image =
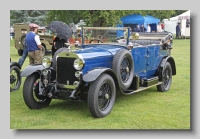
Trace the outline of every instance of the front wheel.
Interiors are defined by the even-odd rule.
[[[18,90],[21,84],[21,82],[20,69],[16,66],[12,66],[10,69],[10,92],[17,90]]]
[[[115,101],[116,95],[116,89],[114,81],[110,75],[106,74],[103,74],[99,76],[97,80],[91,83],[88,94],[88,106],[91,113],[95,118],[101,118],[107,116],[111,111],[113,107]]]
[[[162,83],[163,84],[157,85],[157,90],[161,92],[165,92],[169,90],[171,86],[172,78],[172,71],[171,66],[169,62],[166,62],[166,63],[163,69],[161,77]]]
[[[25,80],[23,88],[23,97],[26,105],[31,109],[39,109],[44,108],[48,106],[50,104],[51,100],[50,98],[44,96],[40,96],[39,93],[39,89],[40,77],[38,73],[34,73],[30,75],[25,79]]]

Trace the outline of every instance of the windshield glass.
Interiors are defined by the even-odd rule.
[[[79,28],[73,36],[73,38],[76,42],[78,40],[80,44],[86,44],[103,43],[117,43],[126,45],[127,41],[126,40],[129,36],[128,32],[128,28],[122,27],[84,27],[83,29]]]

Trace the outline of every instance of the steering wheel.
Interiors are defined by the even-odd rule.
[[[103,41],[99,39],[92,39],[92,41],[91,39],[89,43],[92,43],[94,41],[98,41],[99,44],[100,42],[103,43]]]

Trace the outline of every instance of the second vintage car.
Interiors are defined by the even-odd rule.
[[[15,48],[17,49],[19,57],[20,56],[22,56],[24,47],[24,43],[25,41],[26,35],[30,30],[29,25],[25,23],[16,23],[14,24],[15,40]],[[54,38],[54,34],[52,34],[50,30],[49,30],[44,27],[40,27],[39,29],[38,27],[38,33],[36,33],[40,36],[40,40],[43,48],[42,51],[43,56],[45,55],[47,51],[51,51],[52,43]]]
[[[81,44],[77,46],[77,50],[72,50],[70,46],[67,48],[62,48],[57,51],[52,59],[47,57],[44,57],[41,65],[30,65],[23,70],[21,74],[22,77],[26,77],[23,88],[23,97],[26,105],[31,109],[40,109],[48,106],[53,99],[68,100],[87,100],[90,113],[93,117],[100,118],[104,117],[111,113],[116,97],[116,93],[119,92],[125,95],[130,95],[157,85],[158,92],[165,92],[170,89],[172,81],[172,75],[176,75],[176,67],[174,58],[171,55],[173,36],[171,33],[133,33],[132,40],[130,40],[130,33],[129,28],[125,27],[116,28],[110,27],[82,27],[82,32],[84,33],[88,30],[92,30],[92,34],[89,41],[84,38],[78,42]],[[120,38],[118,31],[122,32],[127,42],[122,44],[115,39],[109,36],[107,32],[111,30],[116,30],[116,37]],[[97,37],[101,34],[101,38]]]

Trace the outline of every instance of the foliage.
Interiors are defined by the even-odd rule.
[[[173,16],[177,16],[189,10],[175,10],[175,14],[173,14]]]
[[[35,23],[41,25],[39,26],[44,26],[48,25],[48,23],[55,20],[59,20],[69,24],[69,23],[73,23],[77,24],[81,19],[85,21],[87,26],[116,26],[117,23],[121,23],[120,18],[127,15],[132,14],[150,15],[155,17],[161,20],[167,18],[178,15],[179,14],[185,12],[185,10],[47,10],[11,10],[10,13],[11,24],[16,23]]]
[[[35,23],[41,26],[43,26],[45,23],[45,19],[47,11],[43,10],[12,10],[11,9],[10,14],[11,25],[15,23],[27,23],[27,24],[31,23]]]
[[[161,20],[165,18],[169,18],[176,12],[173,10],[49,10],[47,14],[47,22],[49,22],[53,20],[60,20],[67,23],[71,23],[71,22],[75,23],[75,24],[79,22],[80,19],[84,20],[86,22],[87,26],[106,26],[111,25],[109,26],[114,26],[118,23],[121,23],[120,18],[122,18],[124,16],[131,14],[140,14],[145,16],[146,15],[150,15],[155,16],[155,17],[160,19]]]

